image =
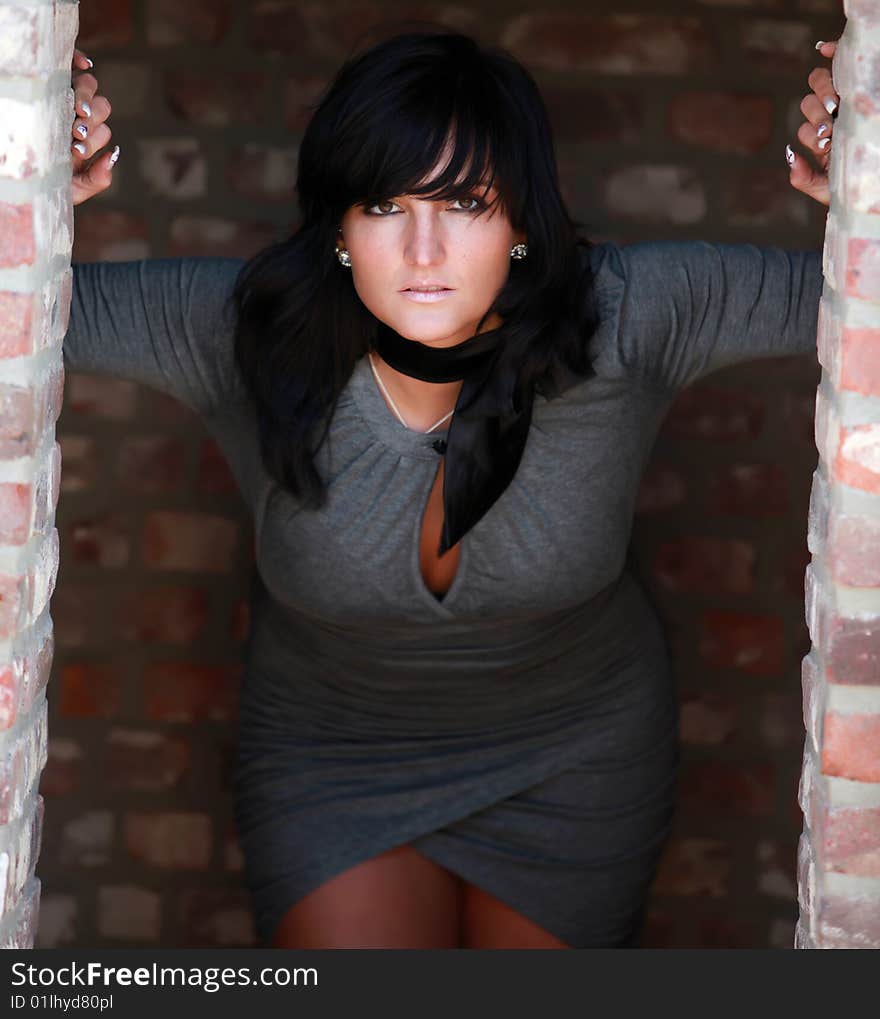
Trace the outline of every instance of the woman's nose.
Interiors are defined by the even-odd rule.
[[[414,265],[432,265],[442,261],[445,256],[439,225],[435,216],[431,214],[420,216],[413,216],[410,221],[405,242],[404,256],[406,261]]]

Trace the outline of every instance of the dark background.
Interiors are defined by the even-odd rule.
[[[816,40],[838,38],[844,25],[840,0],[616,0],[613,16],[596,0],[534,4],[488,0],[469,5],[206,0],[81,0],[79,47],[94,59],[100,89],[113,103],[110,125],[122,152],[109,193],[77,209],[74,261],[224,254],[247,257],[294,226],[293,189],[298,143],[310,103],[364,31],[389,18],[433,18],[509,48],[535,73],[552,112],[565,195],[592,240],[699,239],[813,248],[822,244],[825,210],[790,188],[782,149],[796,134]],[[222,458],[197,418],[170,399],[130,383],[70,373],[58,429],[64,463],[57,525],[61,534],[61,566],[52,607],[57,647],[48,694],[51,738],[40,790],[47,801],[39,874],[43,884],[38,947],[248,945],[254,937],[232,821],[230,782],[252,553],[251,523]],[[813,412],[819,369],[815,356],[747,363],[715,374],[684,391],[666,419],[641,488],[631,555],[668,629],[680,692],[683,750],[681,800],[674,834],[651,894],[644,947],[792,947],[796,907],[795,861],[802,818],[796,799],[803,743],[800,662],[810,646],[803,613],[807,507],[814,467]]]

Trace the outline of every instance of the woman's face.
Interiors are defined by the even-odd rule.
[[[371,313],[405,338],[440,347],[454,345],[474,336],[478,323],[508,279],[511,246],[526,239],[515,231],[500,204],[477,216],[477,211],[495,199],[494,187],[484,195],[481,187],[474,195],[453,200],[442,200],[404,195],[381,202],[367,209],[355,205],[344,214],[337,246],[348,248],[356,293]],[[494,328],[500,322],[489,319],[483,329]]]

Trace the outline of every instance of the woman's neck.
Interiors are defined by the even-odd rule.
[[[393,368],[374,351],[371,355],[375,369],[409,428],[418,431],[425,431],[453,409],[464,380],[440,383],[427,382],[404,374]],[[442,427],[449,427],[446,421]]]

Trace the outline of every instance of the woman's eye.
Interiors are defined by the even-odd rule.
[[[454,200],[454,204],[470,203],[460,210],[455,211],[463,211],[474,212],[482,206],[481,200],[473,196],[467,196]]]
[[[386,215],[390,213],[397,204],[390,200],[383,200],[367,208],[367,212],[374,215]],[[380,210],[377,212],[373,210]]]

